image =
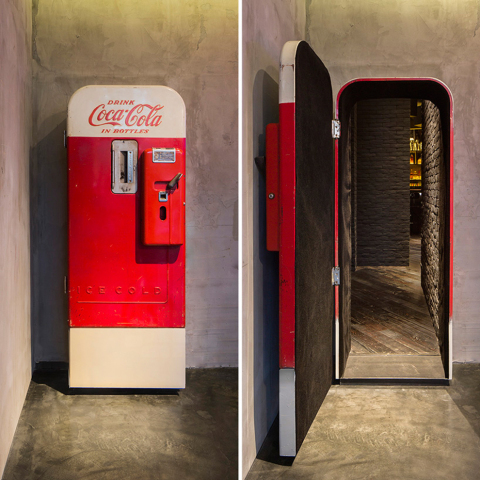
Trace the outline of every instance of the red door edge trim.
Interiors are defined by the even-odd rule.
[[[280,304],[279,313],[279,368],[295,368],[295,198],[296,186],[295,163],[295,103],[280,103],[279,108],[280,121],[279,125],[280,141],[279,147],[280,155],[280,196],[281,200],[279,216],[280,228],[279,275]]]

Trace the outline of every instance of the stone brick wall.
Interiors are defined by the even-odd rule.
[[[356,192],[356,257],[358,266],[409,266],[409,237],[410,221],[409,178],[410,99],[383,99],[361,101],[357,105],[357,137],[355,174],[357,179]]]
[[[443,338],[442,328],[444,324],[443,320],[444,310],[444,245],[446,181],[442,139],[442,134],[439,109],[431,102],[425,100],[424,106],[423,160],[422,167],[422,187],[423,211],[421,257],[422,268],[421,279],[426,301],[439,339]]]

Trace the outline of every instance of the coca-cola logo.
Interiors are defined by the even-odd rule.
[[[94,127],[105,126],[105,125],[118,126],[124,125],[128,127],[158,127],[162,122],[162,116],[158,113],[165,107],[159,104],[155,106],[144,104],[134,104],[134,100],[111,100],[104,104],[100,104],[94,108],[89,117],[89,124]]]

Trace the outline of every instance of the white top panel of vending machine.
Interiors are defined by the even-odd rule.
[[[186,134],[186,120],[185,105],[181,96],[174,90],[165,86],[102,86],[94,85],[81,88],[74,93],[69,102],[67,120],[67,135],[71,137],[109,137],[185,138]]]

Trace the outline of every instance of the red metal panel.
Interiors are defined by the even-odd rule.
[[[280,247],[280,235],[279,216],[280,200],[279,177],[279,124],[268,124],[266,128],[266,196],[267,250],[272,251],[279,251]]]
[[[68,137],[69,240],[69,320],[72,327],[185,327],[185,289],[184,285],[185,267],[185,246],[145,246],[142,239],[141,188],[134,194],[114,194],[111,190],[111,144],[117,138],[83,137]],[[139,156],[145,149],[154,147],[175,148],[185,152],[185,138],[168,139],[137,138]]]
[[[175,187],[170,189],[166,186],[178,174],[185,174],[185,160],[184,151],[176,148],[175,163],[161,163],[153,161],[152,149],[148,149],[143,152],[141,165],[143,169],[143,174],[141,183],[142,187],[143,221],[143,238],[145,245],[183,245],[185,236],[185,180],[182,176]],[[162,196],[166,197],[161,201],[159,200]]]
[[[280,368],[295,368],[295,362],[295,191],[296,187],[295,152],[295,103],[281,103],[279,107],[280,119],[279,129],[280,139],[280,196],[281,200],[280,215],[280,248],[279,261],[280,283],[280,348]]]

